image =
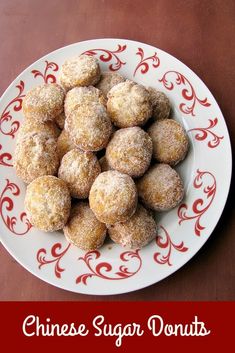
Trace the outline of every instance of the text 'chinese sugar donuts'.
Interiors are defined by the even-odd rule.
[[[166,164],[156,164],[148,170],[146,174],[141,178],[137,182],[137,187],[140,198],[145,205],[153,210],[158,211],[166,211],[171,209],[177,206],[181,201],[184,195],[184,190],[183,183],[178,173],[172,168]]]
[[[106,71],[101,74],[101,76],[100,80],[96,86],[97,88],[101,90],[105,98],[107,98],[107,95],[110,90],[116,85],[120,83],[125,81],[125,78],[119,74],[120,73]]]
[[[64,227],[68,219],[70,211],[71,203],[71,199],[69,191],[67,186],[64,181],[53,176],[43,176],[36,179],[27,186],[25,200],[25,208],[29,219],[32,225],[41,230],[48,232],[56,231]]]
[[[108,230],[110,237],[114,242],[119,244],[124,247],[127,247],[131,249],[136,249],[141,248],[146,245],[156,237],[157,233],[156,228],[156,224],[152,214],[139,204],[135,213],[125,222],[116,223],[108,226]]]
[[[108,171],[100,174],[95,180],[91,188],[89,196],[89,200],[90,206],[92,210],[96,216],[101,222],[109,224],[113,224],[117,222],[123,222],[132,216],[136,209],[137,203],[137,192],[135,184],[131,177],[125,174],[120,173],[116,171]]]
[[[105,99],[102,93],[99,89],[92,86],[88,86],[90,87],[76,87],[70,90],[67,94],[65,100],[64,108],[65,110],[65,114],[67,117],[71,113],[77,108],[83,105],[87,105],[95,103],[99,103],[103,105],[105,105]]]
[[[58,174],[59,178],[63,179],[67,184],[70,190],[71,196],[77,198],[84,199],[88,197],[90,189],[95,179],[99,174],[101,170],[97,157],[91,152],[85,152],[81,150],[77,149],[73,149],[64,155],[62,159]]]
[[[23,112],[26,118],[30,118],[41,121],[54,120],[63,110],[64,101],[65,95],[64,91],[61,86],[55,83],[50,84],[45,84],[33,88],[28,92],[23,100]]]
[[[34,133],[35,134],[26,135],[17,142],[14,155],[14,165],[16,172],[17,176],[21,178],[25,183],[29,183],[40,176],[47,175],[56,175],[59,165],[59,157],[57,151],[57,144],[56,139],[51,137],[47,138],[44,134],[40,134]]]
[[[66,238],[69,242],[75,245],[81,249],[87,251],[95,250],[103,245],[106,235],[107,230],[105,224],[100,222],[95,216],[93,212],[90,208],[88,202],[82,201],[72,207],[70,216],[68,222],[63,230]]]
[[[126,81],[116,85],[109,91],[108,96],[107,108],[111,121],[117,126],[121,128],[128,127],[137,126],[141,126],[145,124],[150,117],[152,112],[152,106],[150,100],[150,95],[147,89],[143,86],[136,83],[132,81]]]
[[[148,132],[153,142],[153,155],[156,160],[162,163],[165,163],[173,166],[175,165],[184,159],[188,151],[189,145],[188,137],[183,127],[176,121],[172,119],[166,119],[164,120],[159,120],[152,124],[148,130]]]
[[[112,130],[112,125],[104,106],[98,103],[94,103],[91,105],[83,105],[76,109],[66,118],[65,125],[65,129],[75,144],[77,146],[83,150],[88,151],[97,151],[103,149],[107,144],[109,140]]]
[[[86,86],[95,85],[99,81],[100,77],[100,69],[98,61],[94,56],[84,55],[79,55],[81,56],[76,56],[66,60],[62,66],[60,76],[60,82],[63,87],[67,90],[71,89],[77,86]]]
[[[150,100],[152,104],[153,109],[152,113],[152,117],[156,120],[168,119],[166,118],[168,118],[170,114],[171,108],[170,102],[167,96],[162,92],[158,91],[155,89],[151,87],[149,87],[148,90],[150,94]]]
[[[133,127],[129,128],[124,128],[116,131],[113,135],[106,149],[106,158],[108,165],[110,165],[112,169],[118,170],[118,171],[129,175],[132,177],[138,177],[144,174],[148,168],[150,164],[152,156],[152,149],[153,151],[152,141],[150,137],[144,130],[139,127]]]

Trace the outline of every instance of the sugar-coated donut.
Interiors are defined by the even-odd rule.
[[[90,206],[92,210],[96,216],[101,222],[109,224],[113,224],[117,222],[123,222],[132,216],[136,209],[137,203],[137,192],[135,184],[131,177],[125,174],[120,173],[117,171],[108,171],[100,174],[95,180],[91,188],[89,196],[89,200]]]
[[[100,80],[96,86],[98,88],[101,90],[105,98],[107,98],[107,95],[110,90],[116,85],[120,83],[125,81],[125,78],[118,73],[116,72],[112,72],[106,71],[102,73],[101,76]]]
[[[100,69],[98,61],[94,56],[86,55],[79,55],[81,56],[76,56],[66,60],[61,67],[61,71],[59,79],[62,86],[67,90],[71,89],[77,86],[86,86],[95,85],[99,81],[100,77]]]
[[[88,105],[90,104],[80,106],[79,108],[75,110],[66,118],[65,125],[65,129],[75,144],[77,146],[83,150],[88,151],[97,151],[103,149],[107,144],[109,140],[112,130],[112,125],[105,108],[102,104],[98,103],[93,103],[92,105]]]
[[[155,221],[150,211],[146,210],[140,203],[137,207],[136,212],[132,216],[132,217],[125,222],[116,223],[108,226],[108,232],[111,238],[114,242],[119,244],[124,247],[127,247],[131,249],[136,249],[141,248],[146,245],[150,242],[155,238],[157,234]]]
[[[33,181],[27,186],[25,200],[25,207],[27,215],[32,225],[39,229],[44,231],[49,232],[55,231],[63,228],[67,221],[69,216],[71,204],[71,199],[69,191],[67,186],[65,182],[61,180],[54,176],[41,176]]]
[[[137,182],[137,187],[140,198],[145,205],[150,208],[156,211],[166,211],[171,209],[175,207],[180,203],[183,198],[184,194],[184,188],[182,180],[178,173],[172,168],[166,164],[156,164],[148,170],[146,174],[141,178]]]
[[[33,88],[29,91],[27,93],[23,100],[23,104],[22,106],[24,114],[26,118],[30,118],[41,121],[53,120],[63,111],[63,107],[64,103],[65,93],[62,87],[55,83],[50,84],[44,84]]]
[[[62,130],[62,131],[58,138],[57,143],[57,150],[60,160],[61,160],[64,155],[71,150],[75,148],[76,148],[76,146],[73,142],[69,135],[66,131],[67,130]]]
[[[118,171],[129,175],[132,177],[138,177],[144,174],[148,168],[150,164],[152,156],[152,149],[153,151],[152,141],[150,137],[144,130],[139,127],[131,127],[117,130],[113,135],[107,147],[106,152],[106,158],[108,165],[110,165],[112,169],[118,170]]]
[[[166,119],[168,118],[170,114],[171,108],[170,102],[167,96],[162,92],[155,89],[151,87],[149,87],[148,90],[150,94],[150,99],[153,107],[152,116],[155,120],[159,120]]]
[[[99,89],[92,86],[88,86],[90,87],[75,87],[69,91],[68,92],[66,96],[64,105],[65,115],[67,116],[74,111],[74,110],[83,105],[89,105],[95,103],[99,103],[105,106],[106,102],[104,97],[102,93]]]
[[[57,151],[57,143],[56,139],[51,137],[47,138],[44,134],[34,133],[35,134],[25,135],[25,137],[20,139],[16,146],[14,155],[14,159],[13,163],[16,171],[17,176],[21,178],[25,183],[29,183],[35,179],[41,176],[46,175],[52,175],[56,174],[59,166],[59,157]]]
[[[145,124],[150,117],[152,112],[152,106],[150,100],[150,95],[147,89],[143,86],[136,83],[132,81],[127,80],[114,86],[108,93],[107,109],[111,120],[115,125],[121,128],[128,127],[137,126],[141,126]]]
[[[18,131],[17,138],[17,142],[21,139],[23,138],[27,135],[33,135],[37,133],[38,134],[43,135],[47,138],[56,138],[59,136],[60,132],[59,128],[57,126],[54,122],[50,121],[42,122],[29,118],[31,119],[25,119],[21,125]]]
[[[91,152],[86,152],[76,148],[66,153],[62,159],[60,167],[58,173],[59,178],[63,179],[67,184],[69,188],[72,197],[77,198],[84,199],[88,197],[90,189],[96,177],[100,174],[101,170],[97,157]]]
[[[90,208],[88,202],[82,201],[72,207],[69,219],[66,225],[63,230],[65,236],[68,241],[83,250],[88,251],[95,250],[103,245],[106,235],[107,230],[105,224],[100,222],[95,216],[93,212]]]
[[[188,151],[189,146],[189,142],[188,137],[182,125],[176,121],[172,119],[163,119],[165,120],[160,120],[153,123],[148,130],[148,132],[153,142],[153,155],[156,160],[162,163],[169,164],[173,166],[175,165],[184,159]]]

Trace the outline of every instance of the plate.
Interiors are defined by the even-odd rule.
[[[219,219],[225,204],[229,189],[231,176],[231,148],[227,128],[221,111],[210,91],[195,73],[174,57],[159,49],[143,43],[121,39],[99,39],[76,43],[57,50],[43,57],[31,65],[16,78],[2,96],[0,105],[0,231],[2,243],[13,257],[30,272],[41,279],[55,286],[78,293],[102,295],[123,293],[139,289],[157,282],[170,275],[190,260],[209,238]],[[156,214],[158,225],[158,237],[143,249],[134,251],[123,248],[108,240],[100,250],[85,252],[68,244],[61,232],[45,233],[32,228],[24,209],[25,185],[16,175],[12,165],[12,156],[14,152],[16,136],[23,118],[22,111],[22,101],[26,92],[34,86],[44,83],[56,82],[62,64],[68,57],[83,53],[96,56],[103,70],[118,72],[128,78],[144,85],[154,87],[166,93],[171,102],[175,119],[182,123],[187,131],[190,139],[190,150],[188,156],[177,168],[184,181],[186,195],[181,204],[169,212]]]

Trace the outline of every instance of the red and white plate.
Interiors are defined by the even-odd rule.
[[[73,44],[50,53],[32,64],[15,79],[3,95],[0,102],[0,233],[2,243],[14,258],[29,271],[39,278],[56,286],[75,292],[100,295],[124,293],[142,288],[159,281],[173,273],[191,259],[207,240],[215,227],[224,208],[230,185],[232,160],[229,136],[223,116],[217,103],[209,90],[196,74],[176,58],[159,49],[143,43],[120,39],[98,39]],[[121,247],[109,241],[98,251],[85,252],[73,246],[69,245],[61,232],[45,233],[31,227],[24,210],[25,185],[16,175],[12,165],[12,156],[14,152],[16,136],[23,118],[22,111],[22,101],[26,92],[34,86],[44,83],[56,82],[62,64],[67,58],[82,53],[86,53],[97,57],[103,70],[117,71],[126,77],[139,83],[156,88],[166,93],[172,104],[174,117],[183,124],[190,138],[190,151],[186,159],[177,168],[184,180],[186,195],[181,204],[169,212],[155,214],[159,225],[157,239],[141,250],[132,251]]]

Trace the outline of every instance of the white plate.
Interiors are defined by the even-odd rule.
[[[75,292],[90,294],[117,294],[139,289],[159,281],[168,276],[185,264],[199,250],[209,237],[217,223],[224,207],[229,189],[231,174],[231,150],[229,137],[223,116],[213,96],[199,77],[180,61],[160,49],[138,42],[120,39],[98,39],[73,44],[55,51],[36,61],[17,77],[2,96],[0,106],[0,231],[2,243],[15,259],[28,270],[39,278],[56,286]],[[23,182],[18,179],[12,166],[12,156],[15,146],[15,138],[23,118],[21,107],[24,95],[31,88],[44,82],[56,82],[62,62],[70,57],[87,51],[98,58],[102,69],[116,71],[128,78],[148,86],[152,86],[166,93],[171,101],[174,117],[183,124],[189,135],[190,141],[190,151],[186,159],[177,167],[184,180],[186,195],[181,205],[169,212],[156,215],[159,225],[159,237],[143,249],[135,251],[126,250],[109,241],[98,251],[84,252],[73,246],[68,245],[62,233],[58,232],[50,234],[31,228],[23,209],[25,186]]]

